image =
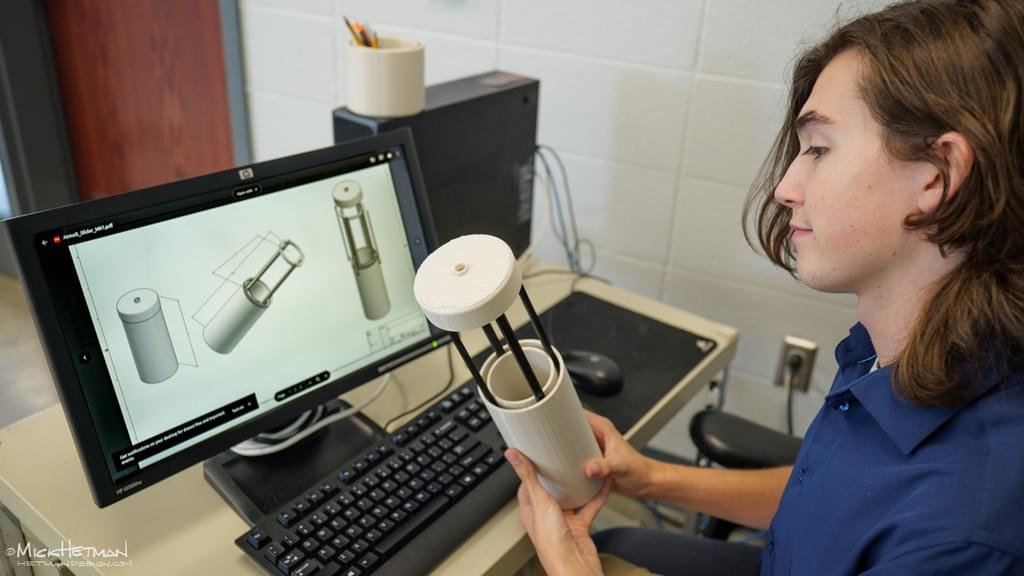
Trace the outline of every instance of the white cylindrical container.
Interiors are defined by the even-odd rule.
[[[163,312],[159,296],[154,290],[142,288],[130,291],[122,296],[116,303],[117,312],[122,322],[139,377],[143,382],[151,384],[162,382],[175,374],[179,365]]]
[[[481,374],[498,405],[493,404],[482,394],[478,394],[507,445],[521,451],[537,468],[539,481],[563,509],[575,509],[594,498],[601,488],[601,480],[586,478],[584,471],[585,462],[601,457],[601,452],[558,351],[553,349],[557,362],[557,368],[538,340],[521,340],[521,346],[543,389],[544,399],[537,402],[511,352],[506,352],[499,357],[492,353],[484,363]]]
[[[424,45],[419,40],[388,36],[381,36],[378,48],[359,46],[350,38],[345,46],[345,82],[346,106],[352,111],[360,115],[378,117],[397,117],[413,115],[423,110],[425,106]]]
[[[210,348],[222,354],[229,354],[247,333],[266,310],[270,303],[270,290],[261,280],[250,280],[237,290],[228,302],[216,315],[204,329],[203,334],[204,339]]]

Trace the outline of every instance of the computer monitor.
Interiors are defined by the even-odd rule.
[[[415,302],[412,287],[416,268],[436,244],[410,133],[405,130],[302,154],[13,219],[8,224],[17,260],[52,373],[97,505],[106,506],[264,430],[283,425],[304,412],[436,347],[444,336],[428,324]]]

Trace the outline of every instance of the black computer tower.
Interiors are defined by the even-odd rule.
[[[505,239],[518,257],[529,246],[533,195],[533,156],[536,145],[539,81],[506,72],[495,71],[426,87],[426,108],[416,115],[398,118],[374,118],[357,115],[346,108],[334,109],[334,141],[339,143],[402,127],[412,129],[436,231],[440,244],[464,234],[487,233]]]

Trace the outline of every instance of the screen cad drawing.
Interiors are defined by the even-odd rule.
[[[274,408],[281,383],[299,382],[318,373],[343,374],[386,356],[396,344],[429,336],[429,328],[412,295],[414,268],[388,166],[381,165],[303,184],[263,196],[120,232],[70,246],[73,261],[114,385],[114,390],[133,444],[152,437],[207,410],[255,393],[260,412]],[[372,242],[380,269],[379,286],[392,288],[367,309],[365,287],[358,286],[351,258],[351,238],[339,233],[336,188],[340,182],[356,183],[360,190],[358,214],[373,214],[372,235],[359,237],[361,242]],[[196,443],[218,431],[212,430],[195,439]]]

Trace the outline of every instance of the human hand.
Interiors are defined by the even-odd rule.
[[[602,451],[603,457],[588,461],[585,466],[585,473],[588,478],[599,479],[612,479],[615,490],[629,497],[643,496],[645,491],[649,488],[655,461],[640,454],[616,429],[610,420],[584,409],[587,419]]]
[[[594,518],[606,499],[611,487],[611,482],[606,480],[596,497],[577,510],[562,510],[558,503],[540,484],[534,464],[515,448],[508,448],[504,454],[521,481],[517,496],[519,507],[519,516],[531,539],[546,573],[552,576],[562,574],[602,574],[601,563],[595,546],[588,533]]]

